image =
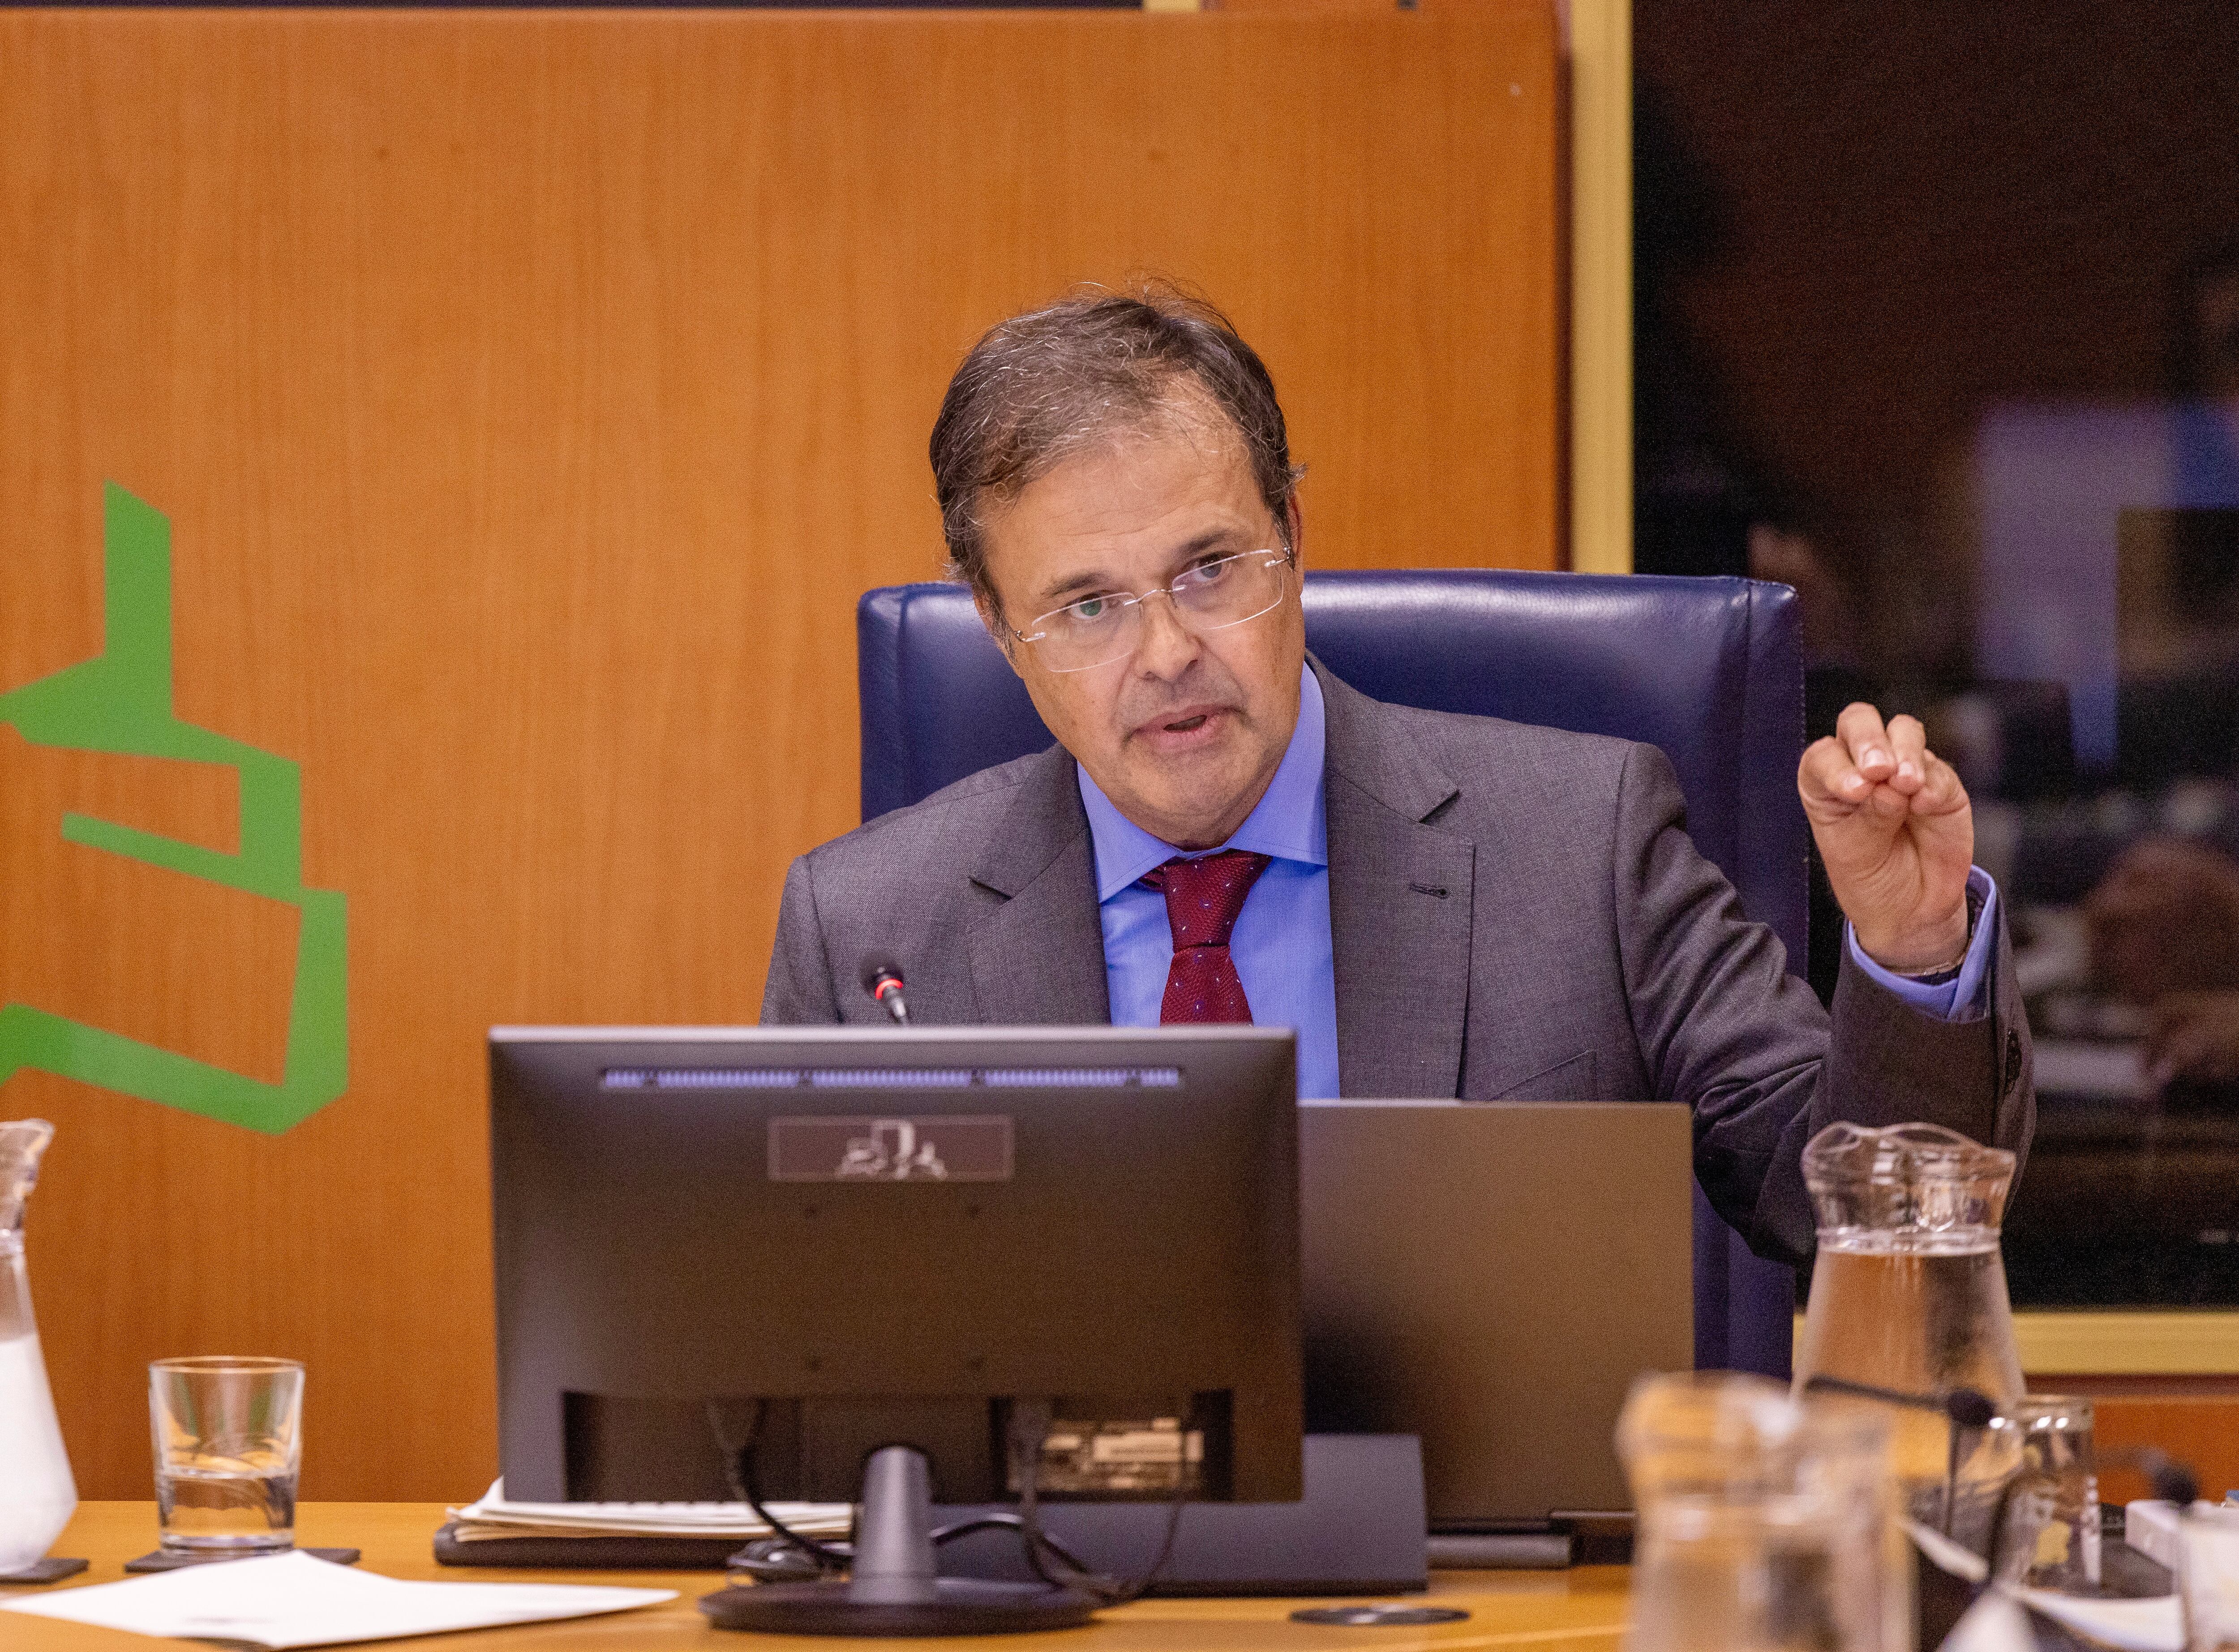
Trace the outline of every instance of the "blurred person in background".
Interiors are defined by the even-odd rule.
[[[2141,839],[2123,852],[2085,902],[2094,985],[2106,997],[2143,1013],[2146,1070],[2157,1087],[2179,1083],[2216,1085],[2239,1080],[2239,860],[2217,847],[2182,839],[2157,836]]]

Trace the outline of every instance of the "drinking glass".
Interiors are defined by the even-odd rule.
[[[1911,1611],[1906,1556],[1897,1523],[1887,1419],[1869,1407],[1797,1403],[1779,1383],[1731,1372],[1644,1377],[1632,1387],[1617,1434],[1638,1510],[1631,1618],[1624,1652],[1909,1652]]]
[[[1998,1576],[2006,1582],[2076,1594],[2096,1594],[2101,1582],[2100,1506],[2092,1446],[2093,1411],[2089,1397],[2070,1396],[2028,1396],[2003,1406],[1990,1430],[2009,1434],[2019,1466],[2005,1490],[1997,1543]]]
[[[221,1356],[158,1360],[150,1365],[150,1404],[162,1549],[171,1553],[254,1553],[291,1549],[300,1461],[303,1367],[294,1360]]]

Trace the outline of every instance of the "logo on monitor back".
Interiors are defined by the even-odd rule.
[[[776,1118],[768,1125],[769,1178],[777,1181],[851,1182],[941,1181],[1007,1181],[1013,1178],[1013,1121],[1009,1116],[921,1116],[905,1118]]]

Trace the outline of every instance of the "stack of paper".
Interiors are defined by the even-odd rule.
[[[292,1552],[272,1557],[191,1567],[156,1576],[6,1602],[0,1609],[149,1635],[222,1641],[276,1649],[305,1648],[585,1616],[651,1605],[676,1598],[674,1590],[561,1585],[402,1582]]]
[[[497,1538],[655,1536],[748,1539],[770,1534],[770,1529],[743,1503],[515,1503],[505,1498],[502,1477],[476,1502],[450,1510],[456,1538],[462,1543]],[[844,1536],[849,1529],[854,1510],[846,1503],[779,1503],[765,1506],[792,1529],[814,1536]]]

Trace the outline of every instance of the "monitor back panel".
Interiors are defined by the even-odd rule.
[[[502,1466],[509,1495],[535,1501],[568,1496],[568,1406],[595,1398],[607,1432],[675,1413],[696,1423],[706,1398],[865,1403],[1113,1393],[1232,1395],[1235,1495],[1266,1500],[1298,1496],[1299,1401],[1294,1084],[1289,1032],[1211,1027],[1183,1030],[497,1029],[491,1037],[492,1142]],[[607,1495],[672,1497],[678,1490],[650,1483]],[[654,1460],[651,1443],[624,1440],[622,1456]]]
[[[1434,1528],[1542,1519],[1554,1510],[1624,1509],[1631,1504],[1611,1439],[1628,1384],[1642,1371],[1692,1367],[1691,1138],[1688,1110],[1671,1105],[1310,1102],[1299,1110],[1308,1430],[1319,1432],[1418,1433],[1423,1438],[1429,1513]]]

